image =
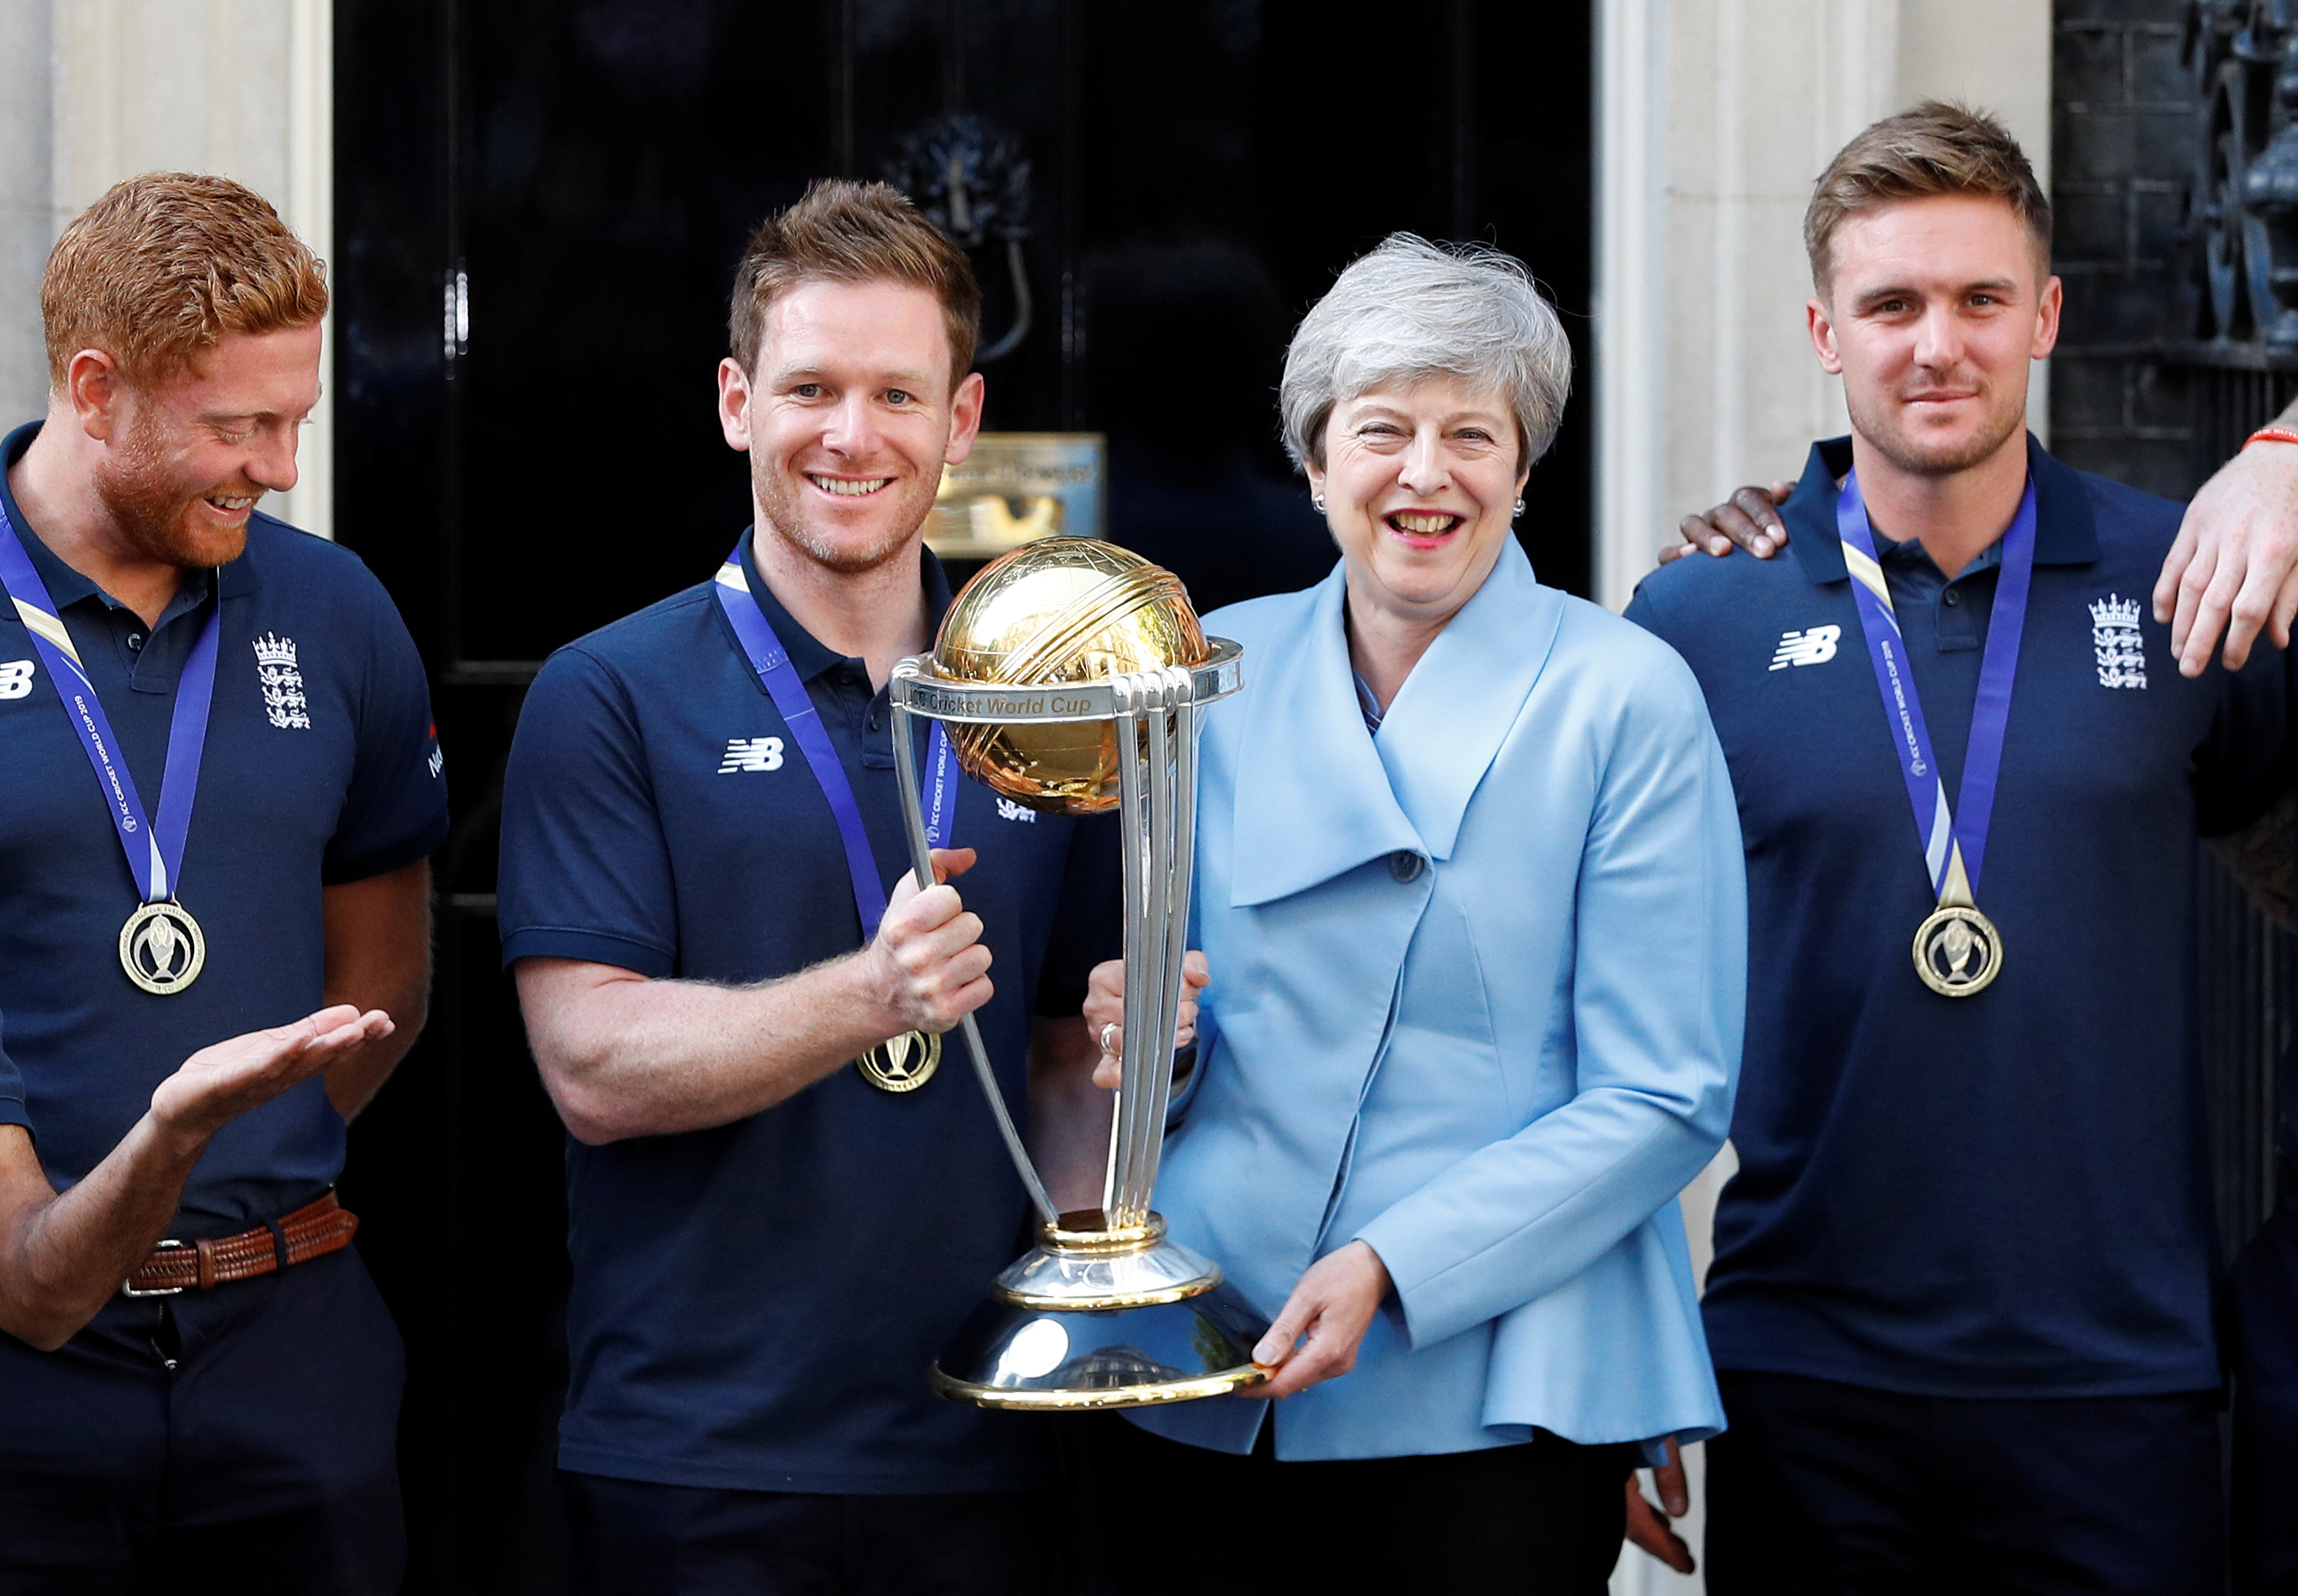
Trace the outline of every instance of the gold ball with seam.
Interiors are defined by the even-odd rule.
[[[938,671],[955,680],[1023,688],[1072,685],[1164,666],[1196,665],[1210,654],[1201,625],[1178,577],[1128,550],[1098,540],[1060,535],[1026,545],[988,564],[970,581],[946,614],[933,651]],[[1120,802],[1116,727],[1114,721],[949,726],[957,758],[966,771],[1004,797],[1034,810],[1063,815],[1113,811]]]

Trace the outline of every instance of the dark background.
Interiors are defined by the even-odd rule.
[[[2206,262],[2213,228],[2240,237],[2228,276],[2244,285],[2253,267],[2290,294],[2291,237],[2286,212],[2245,215],[2238,197],[2244,174],[2291,121],[2282,58],[2289,24],[2263,25],[2289,8],[2236,0],[2056,0],[2054,17],[2053,166],[2054,268],[2066,285],[2065,314],[2051,374],[2051,449],[2068,463],[2176,500],[2186,498],[2298,393],[2298,346],[2269,337],[2277,318],[2238,288],[2228,315],[2212,314]],[[2197,1023],[2211,1087],[2211,1133],[2221,1246],[2229,1258],[2253,1232],[2294,1171],[2274,1154],[2275,1067],[2289,1049],[2294,996],[2291,934],[2261,915],[2218,859],[2206,854],[2198,872],[2202,988]],[[2298,1074],[2286,1070],[2283,1113],[2298,1112],[2289,1089]]]
[[[745,468],[720,439],[713,408],[732,270],[748,230],[819,176],[882,176],[902,136],[934,117],[970,112],[1016,141],[1032,167],[1024,258],[1034,318],[1020,347],[986,366],[990,430],[1100,430],[1111,439],[1110,533],[1178,569],[1203,608],[1316,581],[1334,556],[1276,442],[1274,390],[1289,328],[1344,264],[1394,229],[1495,244],[1526,260],[1564,310],[1586,383],[1591,207],[1589,8],[1475,0],[1170,0],[1154,6],[1030,0],[336,0],[337,529],[396,596],[429,663],[458,823],[442,856],[438,983],[428,1030],[354,1133],[344,1200],[366,1220],[360,1244],[406,1333],[410,1372],[401,1435],[414,1591],[555,1591],[564,1576],[549,1468],[564,1376],[562,1135],[536,1080],[498,954],[492,909],[500,766],[525,682],[553,647],[710,574],[748,516]],[[1590,567],[1590,409],[1581,399],[1527,490],[1526,544],[1545,581],[1584,593]],[[1011,326],[1016,302],[1001,244],[975,254],[988,292],[985,343]]]

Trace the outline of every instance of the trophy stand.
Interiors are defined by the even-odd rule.
[[[1169,1238],[1151,1203],[1170,1103],[1194,864],[1196,742],[1203,707],[1242,685],[1237,645],[1215,639],[1205,661],[1042,687],[963,682],[940,674],[930,656],[897,663],[890,684],[897,761],[910,848],[920,881],[931,880],[911,727],[913,715],[973,727],[1103,721],[1113,726],[1125,876],[1125,991],[1120,1084],[1100,1208],[1058,1213],[1031,1163],[1003,1100],[973,1017],[963,1020],[965,1042],[1002,1133],[1043,1220],[1037,1244],[1003,1272],[931,1371],[934,1389],[946,1397],[995,1408],[1073,1410],[1152,1405],[1222,1393],[1269,1377],[1250,1358],[1265,1325],[1224,1285],[1219,1266]]]

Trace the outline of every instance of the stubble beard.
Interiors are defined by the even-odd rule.
[[[840,542],[812,524],[778,469],[754,451],[751,456],[751,475],[763,531],[768,531],[827,570],[847,575],[862,575],[880,568],[901,555],[916,536],[933,504],[932,489],[915,479],[888,490],[898,495],[885,534],[861,548]]]
[[[194,525],[195,506],[210,493],[260,498],[264,491],[246,483],[189,486],[170,467],[155,424],[141,410],[130,418],[117,450],[97,463],[91,484],[125,540],[138,554],[184,569],[220,567],[241,557],[246,540],[245,525],[225,530],[206,529]]]
[[[1932,478],[1949,476],[1971,468],[1990,459],[2022,428],[2024,408],[2006,405],[1988,414],[1980,430],[1960,442],[1942,448],[1926,448],[1905,429],[1902,409],[1887,402],[1870,408],[1864,396],[1855,397],[1847,385],[1847,407],[1854,431],[1894,466],[1911,475]]]

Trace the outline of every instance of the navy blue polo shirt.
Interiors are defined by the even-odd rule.
[[[24,1088],[21,1074],[4,1049],[4,1015],[0,1013],[0,1125],[16,1125],[29,1128],[29,1116],[23,1101]]]
[[[934,1079],[904,1096],[877,1090],[848,1066],[752,1117],[705,1130],[568,1148],[570,1385],[558,1459],[566,1469],[675,1484],[839,1493],[920,1493],[1025,1487],[1038,1479],[1034,1426],[931,1396],[926,1373],[944,1342],[1021,1247],[1030,1211],[955,1030]],[[862,946],[861,921],[829,804],[705,582],[566,647],[548,661],[525,700],[506,777],[499,904],[506,963],[540,955],[614,964],[649,977],[742,984],[789,974]],[[977,1016],[1009,1104],[1024,1111],[1031,1015],[1078,1012],[1091,964],[1115,953],[1120,871],[1114,824],[1035,815],[962,781],[952,841],[981,856],[955,886],[984,923],[996,994]],[[887,696],[872,690],[863,661],[841,657],[799,628],[758,575],[744,538],[742,568],[836,745],[889,889],[907,868]],[[930,554],[924,576],[937,619],[949,592]]]
[[[103,795],[45,663],[12,604],[0,612],[0,1009],[43,1165],[60,1188],[84,1178],[147,1110],[153,1088],[199,1048],[243,1032],[298,1020],[323,1003],[323,887],[384,873],[423,859],[444,839],[449,823],[423,667],[403,623],[380,584],[351,552],[259,514],[252,517],[244,554],[220,569],[190,571],[154,627],[54,556],[0,479],[0,497],[97,690],[147,813],[156,811],[178,674],[214,604],[223,608],[211,718],[178,893],[205,933],[206,963],[195,983],[171,996],[149,995],[131,983],[117,960],[118,936],[140,900]],[[227,1123],[193,1170],[172,1235],[189,1238],[232,1234],[309,1201],[333,1182],[343,1163],[344,1126],[317,1078]],[[0,442],[0,462],[12,467],[38,431],[35,423]],[[259,671],[258,639],[276,661],[269,697]],[[300,677],[301,704],[281,670]]]
[[[2242,824],[2264,809],[2289,775],[2289,660],[2262,646],[2242,672],[2182,678],[2148,600],[2181,507],[2063,467],[2029,441],[2038,519],[2032,588],[1978,905],[2000,929],[2005,956],[1996,982],[1969,998],[1932,994],[1912,968],[1911,940],[1935,901],[1852,595],[1835,523],[1836,477],[1851,465],[1847,439],[1818,445],[1784,516],[1791,533],[1787,558],[1679,560],[1645,579],[1627,613],[1679,649],[1701,682],[1735,781],[1749,872],[1749,991],[1745,1055],[1732,1135],[1741,1164],[1719,1204],[1705,1318],[1718,1367],[1805,1375],[1910,1393],[1976,1397],[2133,1394],[2210,1388],[2220,1380],[2211,1310],[2215,1244],[2197,1014],[2192,836]],[[1882,558],[1947,791],[1958,792],[2000,558],[1990,554],[1951,582],[1910,544]]]

